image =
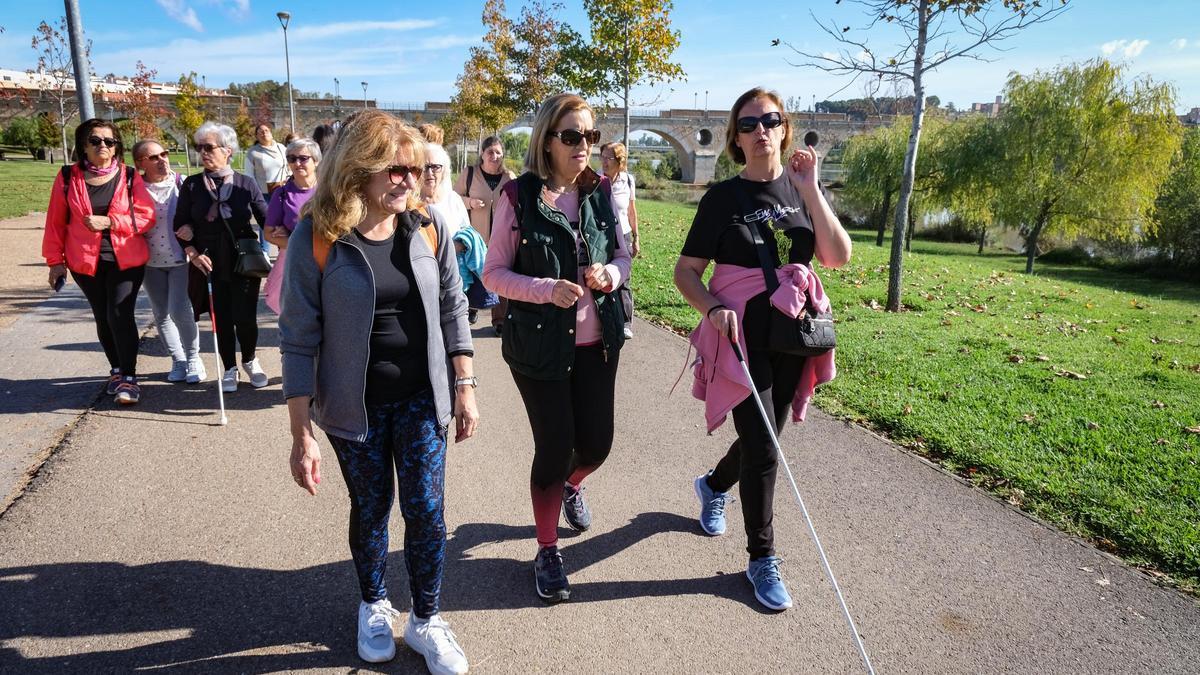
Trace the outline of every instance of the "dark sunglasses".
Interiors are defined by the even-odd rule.
[[[297,163],[302,165],[307,163],[313,159],[312,156],[302,155],[287,155],[286,159],[288,163]]]
[[[210,153],[223,146],[205,143],[203,144],[198,144],[194,145],[194,149],[200,153]]]
[[[113,148],[117,142],[114,138],[108,137],[91,136],[88,138],[88,142],[91,146],[99,148],[102,144],[108,148]]]
[[[426,164],[424,168],[426,172],[431,173],[439,173],[443,171],[445,165],[437,164]]]
[[[164,150],[163,152],[156,154],[148,154],[141,157],[136,161],[140,161],[148,159],[152,159],[168,161],[170,155],[169,151]]]
[[[783,124],[783,118],[781,113],[777,112],[771,112],[758,117],[751,116],[743,117],[737,119],[737,131],[740,133],[749,133],[755,131],[760,123],[765,130],[771,130]]]
[[[593,129],[583,132],[572,129],[565,129],[567,130],[549,132],[548,136],[557,137],[564,144],[568,146],[578,146],[584,139],[591,145],[596,145],[599,141],[602,133],[597,129]]]
[[[419,180],[423,172],[423,167],[415,166],[394,165],[386,168],[390,182],[394,185],[399,185],[410,175]]]

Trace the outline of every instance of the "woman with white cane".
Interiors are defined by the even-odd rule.
[[[690,336],[699,353],[693,394],[705,401],[707,428],[711,434],[731,412],[738,437],[714,468],[694,481],[700,504],[700,525],[708,535],[723,535],[728,491],[739,484],[749,557],[747,574],[759,603],[779,612],[793,605],[779,571],[780,560],[775,554],[773,526],[773,495],[780,456],[774,439],[791,409],[794,422],[802,420],[815,386],[834,377],[833,351],[810,357],[774,350],[769,333],[775,315],[785,308],[794,317],[807,306],[827,313],[830,305],[811,263],[813,256],[825,267],[836,268],[850,260],[851,242],[819,185],[816,152],[811,148],[797,149],[782,163],[791,141],[792,131],[779,94],[758,87],[743,94],[734,104],[728,121],[726,152],[745,168],[739,175],[713,186],[703,198],[675,269],[675,282],[688,302],[706,318]],[[753,385],[751,389],[728,341],[737,342],[745,356]],[[755,389],[771,407],[770,429],[760,415],[753,394]],[[787,265],[780,266],[776,230],[787,239]],[[715,260],[716,266],[708,287],[701,281],[706,268]],[[769,293],[766,276],[778,276],[777,288]]]

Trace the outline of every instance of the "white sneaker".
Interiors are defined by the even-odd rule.
[[[257,358],[255,358],[250,361],[242,363],[242,368],[247,373],[251,385],[256,388],[262,388],[267,386],[269,382],[267,375],[261,367]]]
[[[186,382],[190,384],[195,384],[207,379],[207,373],[200,357],[196,356],[188,360],[186,375]]]
[[[236,392],[239,381],[239,376],[237,367],[235,366],[225,371],[221,381],[222,390],[227,393]]]
[[[358,654],[364,661],[375,663],[390,661],[395,655],[395,639],[393,629],[393,620],[401,615],[392,607],[389,600],[384,599],[372,603],[360,602],[358,617],[358,629],[357,648]]]
[[[435,675],[460,675],[468,672],[468,662],[447,622],[436,614],[425,620],[418,619],[414,613],[410,612],[404,635],[405,642],[415,651],[423,655],[429,671]]]

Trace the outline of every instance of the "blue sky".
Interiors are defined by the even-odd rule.
[[[360,81],[368,81],[368,97],[385,102],[449,101],[469,47],[478,43],[483,31],[479,19],[482,1],[404,2],[337,2],[318,0],[79,0],[87,34],[93,41],[93,63],[97,73],[132,74],[137,59],[158,70],[160,80],[173,80],[189,69],[206,76],[209,86],[263,79],[285,80],[282,33],[274,12],[287,9],[293,16],[288,33],[294,86],[304,90],[333,91],[333,78],[341,79],[343,97],[361,97]],[[988,52],[991,62],[962,60],[931,75],[927,91],[961,107],[995,98],[1010,71],[1027,72],[1103,55],[1126,63],[1133,74],[1147,73],[1177,87],[1181,112],[1200,105],[1200,21],[1196,21],[1197,0],[1158,0],[1136,3],[1125,0],[1072,0],[1070,9],[1053,22],[1030,29],[1008,42],[1009,52]],[[787,65],[787,49],[768,45],[776,37],[822,52],[835,47],[815,26],[809,12],[842,25],[862,26],[860,10],[828,0],[759,0],[752,2],[675,0],[674,24],[683,34],[677,57],[689,80],[641,92],[636,103],[649,107],[703,107],[706,89],[710,108],[726,108],[744,89],[761,84],[806,101],[825,99],[846,85],[846,80]],[[61,0],[5,1],[0,38],[0,68],[26,69],[36,61],[28,41],[39,20],[56,18],[64,11]],[[582,0],[565,0],[560,17],[586,34]],[[862,88],[854,84],[836,97],[860,96]],[[887,44],[884,29],[871,34],[869,41]],[[509,14],[516,16],[521,0],[509,0]]]

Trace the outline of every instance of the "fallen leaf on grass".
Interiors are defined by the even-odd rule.
[[[1006,497],[1006,501],[1010,504],[1019,507],[1023,505],[1025,494],[1020,488],[1013,488]]]
[[[1191,434],[1200,434],[1200,424],[1192,427],[1184,427],[1184,431]]]
[[[905,405],[902,411],[903,416],[904,415],[909,415],[911,414],[913,410],[911,405]]]
[[[1083,374],[1078,373],[1066,370],[1056,370],[1055,373],[1057,376],[1066,378],[1070,379],[1081,380],[1086,380],[1087,376]]]
[[[1154,443],[1159,446],[1165,446],[1170,444],[1170,441],[1164,438],[1157,438]]]
[[[961,347],[958,351],[963,354],[970,354],[972,350],[968,347],[963,346],[965,347]]]
[[[1026,424],[1032,424],[1036,423],[1036,416],[1033,414],[1027,414],[1022,415],[1020,422]]]
[[[1042,355],[1036,355],[1038,356],[1034,357],[1036,361],[1041,362],[1046,362],[1050,360],[1048,356]]]
[[[1150,404],[1152,408],[1158,409],[1162,409],[1166,407],[1165,403],[1159,400],[1155,400]]]
[[[1008,361],[1012,363],[1019,364],[1024,362],[1024,357],[1017,354],[1013,354],[1008,357]]]
[[[1085,425],[1087,429],[1091,430],[1095,430],[1100,428],[1100,425],[1097,423],[1089,421]]]
[[[866,306],[873,310],[881,310],[882,306],[873,298],[866,303]]]

